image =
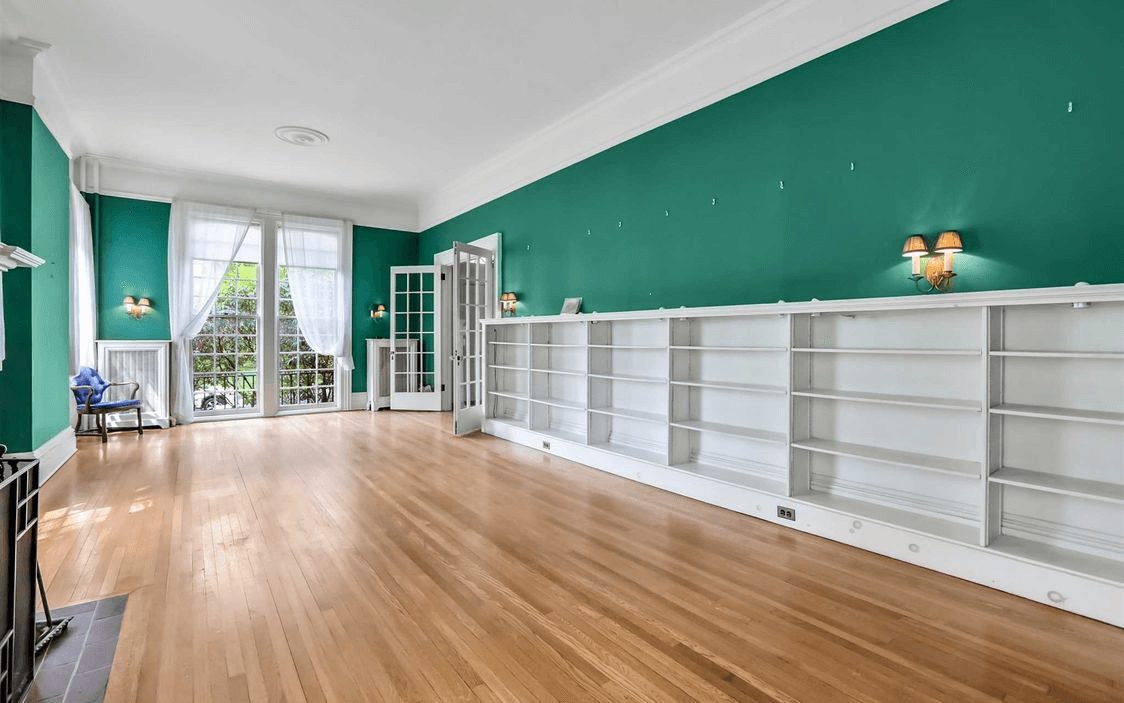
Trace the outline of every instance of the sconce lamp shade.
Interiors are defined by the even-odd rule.
[[[503,292],[501,295],[500,300],[504,302],[514,302],[517,300],[514,292]]]
[[[905,257],[915,257],[928,254],[929,250],[924,238],[922,235],[913,235],[907,238],[903,247],[902,254]]]
[[[372,308],[370,315],[372,319],[379,319],[384,315],[386,309],[384,304],[378,304]]]
[[[147,298],[141,298],[137,303],[138,306],[144,308],[151,308],[151,301]]]
[[[957,253],[963,250],[961,238],[959,233],[955,231],[946,231],[939,235],[934,251],[942,253],[947,252]]]
[[[124,296],[123,303],[127,308],[136,305],[137,303],[136,299],[132,295],[128,296]]]

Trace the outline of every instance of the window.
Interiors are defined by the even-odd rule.
[[[281,407],[333,404],[335,400],[335,371],[336,365],[334,357],[315,353],[302,335],[297,322],[288,283],[287,267],[281,265],[278,269],[278,284],[279,304],[278,308],[279,358],[279,402]]]
[[[259,267],[256,262],[236,261],[227,268],[213,309],[199,334],[192,341],[193,400],[195,412],[254,409],[258,407]]]

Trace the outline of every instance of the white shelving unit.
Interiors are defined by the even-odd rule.
[[[487,320],[489,401],[484,430],[621,476],[984,584],[1121,626],[1124,622],[1124,284],[932,296]],[[796,511],[792,520],[779,516],[783,509]]]

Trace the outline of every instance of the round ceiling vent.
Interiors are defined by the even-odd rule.
[[[329,137],[324,133],[317,130],[306,127],[296,126],[281,126],[274,131],[277,138],[288,143],[300,146],[318,146],[326,144],[330,141]]]

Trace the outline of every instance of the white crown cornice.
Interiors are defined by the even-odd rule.
[[[34,68],[35,58],[42,52],[50,48],[50,44],[23,37],[13,39],[0,39],[0,99],[30,105],[35,105],[34,82]]]
[[[940,4],[948,0],[774,0],[726,28],[570,114],[450,182],[441,189],[424,197],[419,206],[419,223],[422,231],[654,128],[727,97]]]

